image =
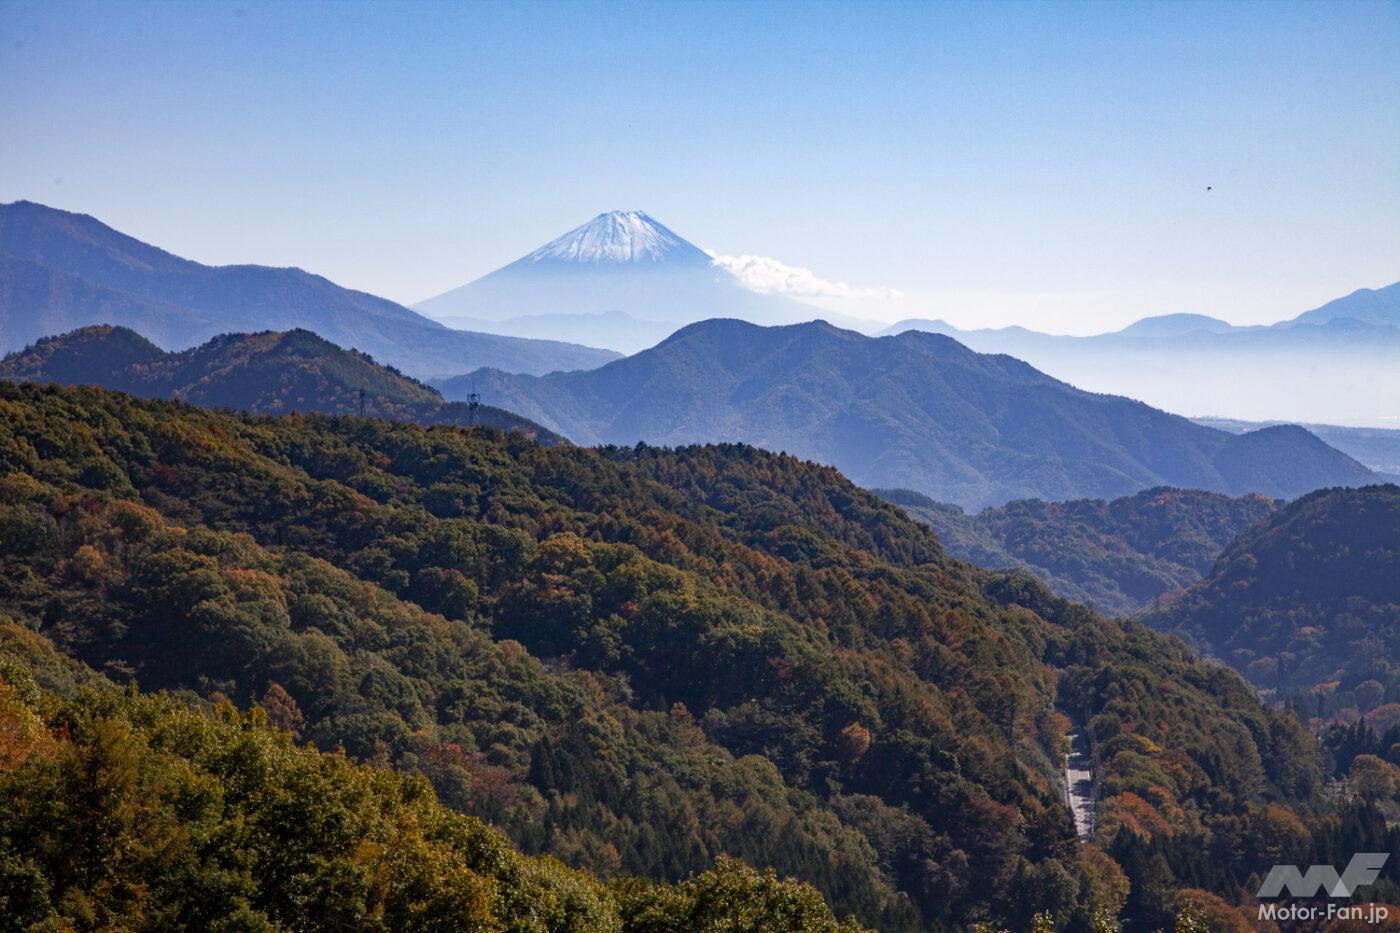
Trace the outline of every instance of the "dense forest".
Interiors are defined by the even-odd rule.
[[[0,380],[100,386],[150,398],[176,399],[208,407],[223,407],[268,414],[306,413],[357,414],[430,424],[481,425],[517,431],[547,445],[564,442],[560,436],[513,413],[485,404],[472,411],[465,402],[446,402],[436,390],[357,351],[343,349],[307,330],[223,334],[183,352],[168,353],[129,328],[95,324],[59,336],[47,337],[0,360]]]
[[[1236,497],[1202,491],[1159,487],[1109,501],[1092,499],[1061,502],[1022,499],[972,514],[909,490],[877,490],[878,494],[905,509],[911,516],[930,526],[953,555],[982,567],[1025,570],[1039,577],[1058,594],[1109,614],[1131,614],[1159,596],[1198,583],[1211,569],[1216,559],[1238,534],[1276,509],[1277,501],[1255,494]]]
[[[1238,669],[1262,691],[1282,699],[1307,699],[1301,706],[1309,715],[1326,719],[1366,717],[1382,732],[1400,718],[1400,592],[1400,486],[1380,485],[1353,489],[1333,489],[1316,492],[1287,505],[1264,522],[1246,531],[1223,553],[1207,578],[1144,617],[1152,627],[1177,632]]]
[[[1334,768],[1292,711],[1270,711],[1238,675],[1133,622],[1103,619],[1024,576],[980,571],[948,556],[930,530],[826,468],[748,447],[546,449],[516,434],[336,417],[235,415],[93,389],[0,385],[0,598],[8,641],[57,652],[10,701],[15,731],[52,745],[6,770],[13,825],[0,832],[4,890],[45,889],[50,909],[72,917],[115,895],[90,893],[99,882],[151,900],[148,910],[195,910],[207,885],[286,925],[328,885],[349,885],[372,918],[397,909],[375,885],[401,876],[431,904],[436,880],[458,873],[497,895],[480,909],[502,911],[520,891],[491,873],[508,861],[546,890],[569,889],[627,929],[793,930],[758,919],[685,925],[669,919],[743,891],[801,906],[815,930],[835,923],[804,891],[744,865],[810,884],[836,913],[880,930],[950,929],[980,922],[1024,930],[1036,918],[1064,930],[1169,928],[1187,899],[1225,930],[1244,922],[1239,906],[1269,865],[1359,844],[1400,844],[1386,829],[1382,799],[1322,794]],[[97,754],[109,731],[132,743],[117,749],[134,794],[160,795],[167,828],[191,843],[134,880],[99,878],[49,836],[50,761]],[[285,892],[260,859],[278,845],[247,830],[273,813],[304,820],[308,797],[343,807],[308,887]],[[1067,713],[1088,724],[1103,763],[1100,817],[1090,844],[1079,843],[1059,785]],[[487,869],[456,841],[485,831],[468,817],[489,823],[531,858],[503,854]],[[324,785],[229,760],[219,750],[249,745],[324,779]],[[422,833],[400,863],[375,862],[374,848],[399,832]],[[200,847],[227,822],[240,864],[224,867]],[[207,795],[142,783],[172,769]],[[96,678],[168,694],[154,699],[82,682]],[[424,777],[451,814],[420,795]],[[1393,867],[1377,896],[1395,896]],[[587,877],[532,857],[549,854]]]
[[[423,777],[355,764],[342,753],[326,754],[296,744],[290,730],[270,724],[266,706],[241,714],[225,700],[203,711],[175,698],[118,689],[56,654],[42,638],[9,622],[0,623],[0,929],[59,930],[98,929],[464,931],[661,933],[683,929],[859,933],[853,921],[838,923],[815,889],[726,859],[675,886],[624,876],[607,883],[548,858],[525,857],[479,819],[444,808]],[[62,694],[42,689],[44,680],[61,686]]]

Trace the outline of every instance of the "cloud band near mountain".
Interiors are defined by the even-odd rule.
[[[718,254],[711,250],[706,250],[715,265],[731,273],[745,287],[756,292],[777,293],[799,298],[900,298],[903,294],[897,290],[879,287],[869,288],[854,287],[842,282],[823,279],[808,269],[785,264],[775,258],[752,255],[731,256]]]

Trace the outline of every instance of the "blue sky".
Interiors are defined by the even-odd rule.
[[[4,3],[0,1],[0,201],[26,198],[92,214],[124,231],[200,261],[295,265],[409,303],[483,275],[604,209],[642,208],[705,249],[770,258],[852,286],[854,295],[827,304],[868,317],[942,316],[964,327],[1018,323],[1059,332],[1101,332],[1153,312],[1196,311],[1244,323],[1276,321],[1353,289],[1400,280],[1400,3],[550,4]]]

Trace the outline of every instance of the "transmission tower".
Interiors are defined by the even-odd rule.
[[[479,406],[480,408],[480,395],[476,390],[473,382],[471,391],[467,397],[467,402],[469,417],[469,424],[473,426],[477,425]]]

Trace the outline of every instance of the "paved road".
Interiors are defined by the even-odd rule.
[[[1081,841],[1088,841],[1093,831],[1096,815],[1096,805],[1090,745],[1083,728],[1076,721],[1067,735],[1071,741],[1071,750],[1067,758],[1065,771],[1068,800]]]

